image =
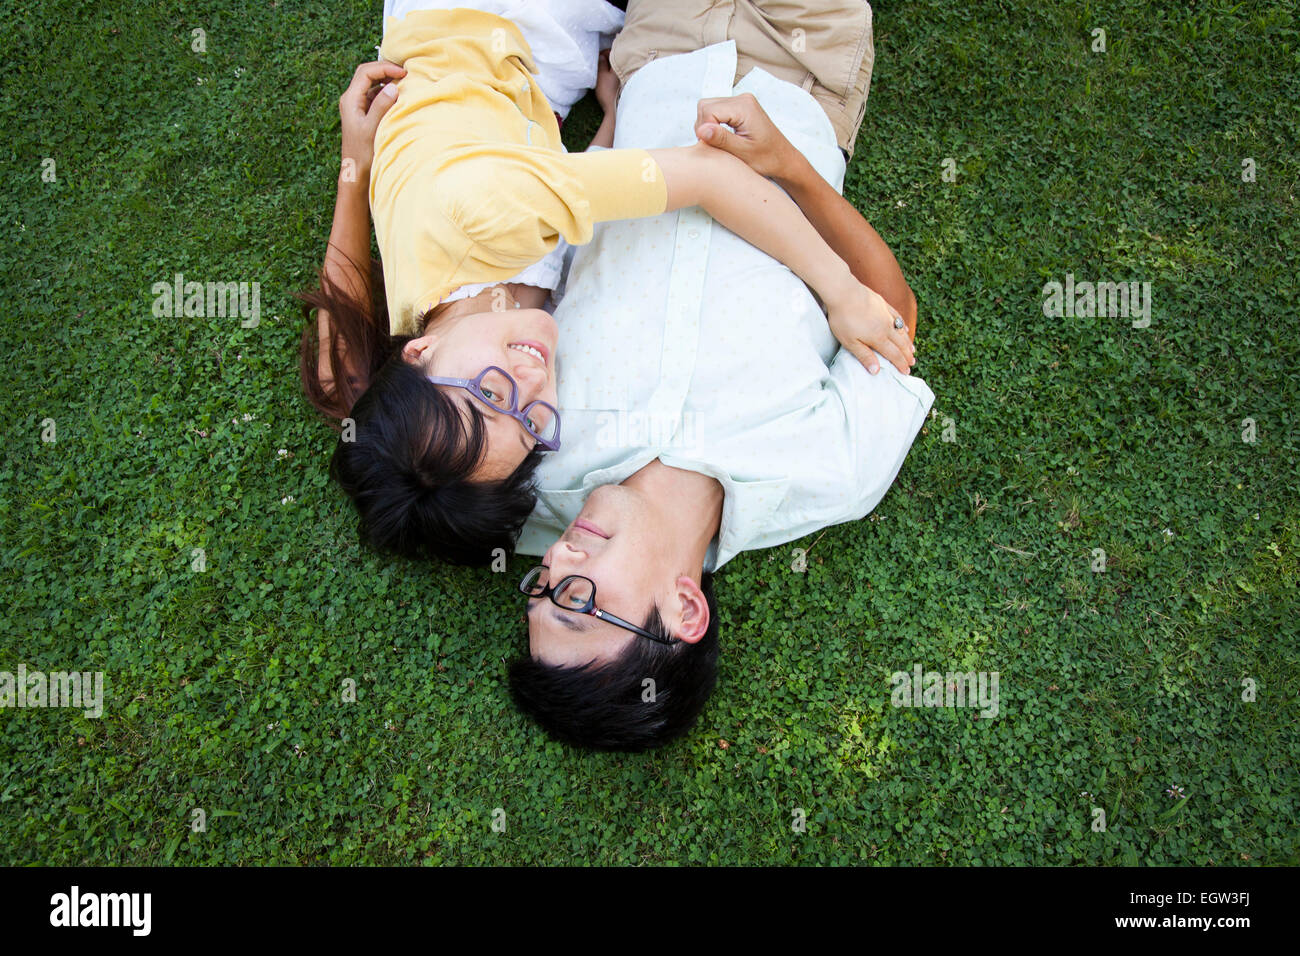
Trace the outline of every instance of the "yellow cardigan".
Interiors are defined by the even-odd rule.
[[[564,154],[556,118],[532,74],[535,68],[527,42],[513,23],[495,15],[468,9],[416,11],[391,22],[380,55],[406,68],[397,100],[378,125],[370,185],[370,204],[382,260],[391,334],[419,335],[418,318],[450,292],[465,284],[506,280],[554,249],[560,235],[574,245],[589,242],[595,222],[657,215],[665,210],[668,192],[660,169],[644,149]]]

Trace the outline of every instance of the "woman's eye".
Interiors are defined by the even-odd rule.
[[[483,393],[488,400],[494,404],[500,405],[504,405],[504,398],[493,391],[493,390],[484,388],[486,389],[482,389]]]
[[[532,417],[528,417],[525,421],[525,424],[528,430],[533,433],[537,433],[539,429],[538,425]]]

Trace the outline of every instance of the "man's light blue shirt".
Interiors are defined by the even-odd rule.
[[[793,272],[692,207],[651,218],[600,224],[591,243],[577,248],[555,317],[560,328],[557,370],[562,449],[545,457],[538,473],[539,501],[517,544],[520,553],[542,555],[579,513],[591,489],[623,480],[654,460],[715,477],[726,492],[720,530],[706,561],[706,570],[718,568],[740,551],[774,546],[834,524],[859,519],[869,513],[888,490],[935,399],[932,390],[916,376],[903,376],[882,358],[880,373],[871,376],[851,353],[840,349],[814,296]],[[615,148],[664,148],[693,145],[697,101],[703,98],[752,92],[778,127],[828,182],[841,192],[845,165],[827,116],[808,93],[757,68],[732,87],[737,62],[734,40],[689,53],[650,61],[625,84],[618,107]]]

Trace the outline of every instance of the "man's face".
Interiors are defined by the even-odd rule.
[[[676,576],[663,539],[655,533],[654,508],[637,492],[621,485],[604,485],[592,491],[577,518],[547,552],[541,562],[549,567],[549,584],[556,585],[567,575],[581,575],[596,583],[595,606],[640,627],[654,606],[658,605],[670,632],[679,616]],[[590,615],[564,611],[546,597],[527,602],[531,656],[551,666],[572,666],[614,660],[631,642],[648,639]]]

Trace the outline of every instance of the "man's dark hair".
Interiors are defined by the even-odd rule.
[[[468,421],[461,405],[432,383],[417,369],[401,360],[400,351],[383,367],[352,409],[356,435],[341,434],[331,462],[331,473],[353,501],[359,514],[361,539],[378,549],[417,559],[437,558],[454,564],[483,565],[490,563],[497,547],[509,554],[536,501],[532,478],[542,456],[536,449],[507,477],[483,482],[470,479],[488,447],[484,414],[471,403]]]
[[[682,642],[669,646],[636,635],[617,659],[603,664],[591,663],[574,667],[546,665],[528,655],[511,663],[509,672],[510,688],[515,704],[554,737],[573,745],[597,750],[637,752],[657,747],[690,731],[716,685],[719,623],[711,573],[705,573],[700,581],[710,616],[705,634],[697,643]],[[670,637],[656,605],[641,626],[664,639]],[[654,681],[653,690],[643,683],[648,677]]]

